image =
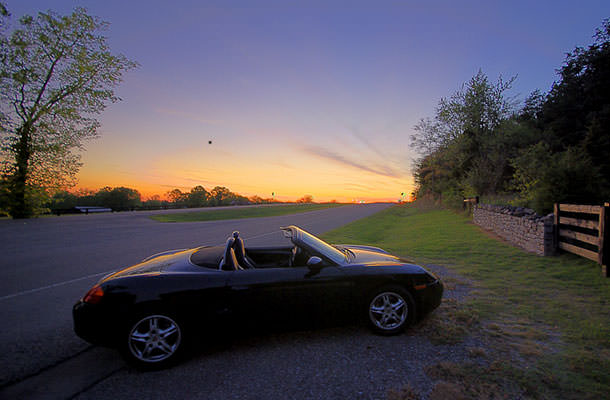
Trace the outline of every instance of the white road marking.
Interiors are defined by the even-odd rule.
[[[99,276],[109,274],[115,271],[116,270],[110,271],[90,275],[78,278],[49,285],[12,294],[0,297],[0,301],[5,300],[16,297],[37,292],[44,290],[49,289],[83,280],[88,279]]]
[[[31,289],[8,295],[2,296],[0,297],[0,301],[6,300],[17,297],[57,287],[92,278],[97,277],[103,275],[107,275],[111,273],[118,271],[116,270],[113,270],[105,272],[90,275],[66,281],[60,282],[45,286],[37,288]],[[248,240],[258,238],[271,235],[282,231],[277,230],[272,232],[267,233],[250,237],[245,240]],[[219,245],[224,245],[224,243],[220,243]]]

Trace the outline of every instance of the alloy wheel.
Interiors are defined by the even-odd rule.
[[[172,319],[166,316],[160,315],[152,315],[144,318],[135,324],[129,334],[128,340],[129,350],[134,357],[139,360],[148,363],[157,363],[166,360],[176,353],[180,345],[182,337],[181,331],[179,325]]]
[[[408,305],[404,298],[400,294],[393,292],[383,292],[374,297],[369,306],[369,317],[372,323],[378,328],[384,331],[389,331],[401,327],[407,319],[409,311]]]

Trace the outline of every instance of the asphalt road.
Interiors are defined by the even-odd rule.
[[[129,388],[134,396],[160,383],[164,390],[149,393],[146,398],[165,397],[185,388],[172,377],[189,366],[151,374],[140,374],[126,368],[118,354],[111,350],[92,347],[74,335],[72,329],[71,306],[100,277],[123,266],[131,265],[152,254],[170,249],[219,244],[234,230],[239,230],[249,246],[268,245],[284,242],[278,227],[291,224],[298,225],[316,235],[387,208],[387,204],[352,205],[299,214],[264,218],[186,223],[158,223],[149,218],[150,212],[80,215],[45,218],[23,221],[3,220],[0,224],[0,306],[4,326],[0,333],[0,398],[69,398],[78,394],[87,398],[103,397],[96,391],[110,384],[117,397],[129,397]],[[281,373],[281,364],[244,367],[242,361],[248,361],[248,346],[264,346],[272,353],[282,350],[282,334],[269,342],[261,338],[240,344],[246,350],[230,351],[225,359],[223,349],[212,353],[210,357],[198,356],[189,362],[196,373],[190,375],[190,384],[205,376],[197,387],[173,398],[185,398],[194,393],[200,398],[220,398],[218,386],[229,377],[218,376],[217,371],[240,371],[230,368],[235,362],[243,368],[271,368],[270,373]],[[320,340],[319,333],[307,333],[314,336],[311,347]],[[135,379],[143,381],[135,389],[131,382]],[[303,356],[312,356],[305,346]],[[281,388],[266,387],[267,392]],[[286,398],[279,391],[276,398]],[[350,359],[339,354],[339,359]],[[289,334],[289,343],[295,338]],[[339,336],[346,334],[340,330]]]

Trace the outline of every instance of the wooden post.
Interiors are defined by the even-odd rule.
[[[608,265],[610,262],[610,233],[609,235],[610,228],[608,225],[610,222],[610,203],[606,202],[600,211],[599,220],[599,240],[598,244],[599,258],[599,263],[602,267],[602,275],[605,277],[610,277],[610,269]]]
[[[554,220],[553,241],[553,246],[555,250],[555,252],[557,252],[559,248],[559,211],[560,213],[559,203],[555,203],[554,206]]]

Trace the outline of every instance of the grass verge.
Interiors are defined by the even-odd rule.
[[[194,222],[233,219],[252,218],[266,217],[283,215],[299,213],[324,209],[334,207],[341,206],[341,204],[331,203],[323,204],[304,204],[282,205],[251,207],[229,208],[196,212],[173,213],[154,215],[149,218],[161,222]]]
[[[469,280],[473,288],[466,301],[460,302],[446,301],[427,323],[433,325],[429,332],[437,332],[431,341],[450,344],[464,335],[481,335],[490,344],[491,350],[473,349],[473,354],[485,359],[484,368],[478,363],[451,366],[442,378],[453,390],[455,384],[463,384],[462,398],[486,397],[484,393],[500,390],[496,398],[510,398],[517,392],[528,398],[599,399],[610,393],[610,279],[602,277],[599,266],[587,260],[569,254],[553,257],[541,257],[530,254],[492,237],[473,224],[469,218],[446,210],[423,210],[411,205],[394,207],[326,234],[324,238],[330,242],[374,245],[422,264],[440,264]]]

